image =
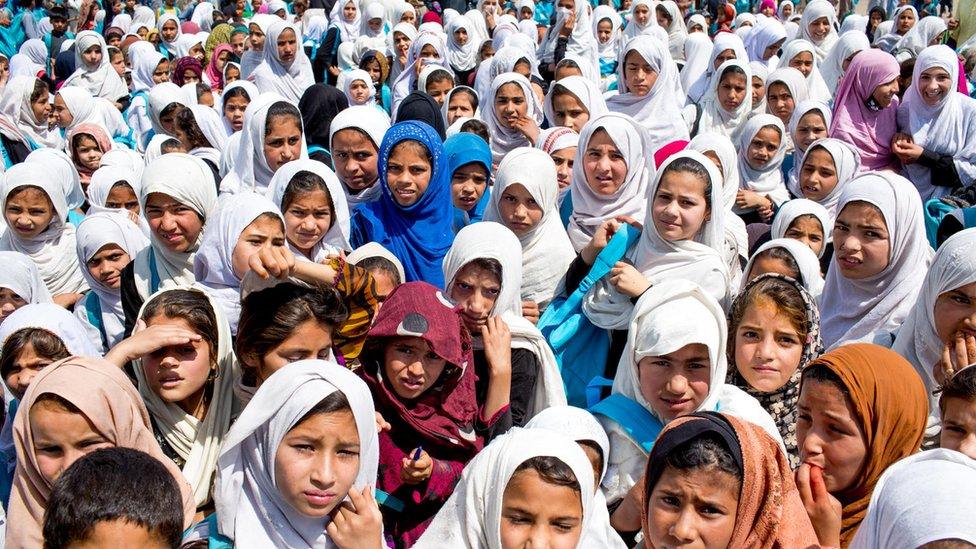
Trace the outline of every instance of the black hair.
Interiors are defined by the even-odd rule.
[[[87,540],[99,522],[121,521],[144,528],[156,539],[173,548],[179,547],[183,531],[183,502],[179,487],[173,475],[160,461],[146,453],[131,448],[115,447],[97,450],[77,460],[55,482],[44,514],[43,535],[45,549],[65,548]]]
[[[271,127],[270,122],[275,118],[281,117],[293,119],[299,130],[303,129],[301,114],[298,107],[286,101],[279,101],[271,105],[267,112],[264,138],[269,134]]]
[[[340,391],[336,390],[331,393],[320,401],[295,423],[295,426],[318,414],[327,414],[345,411],[351,411],[351,407],[345,395]]]
[[[833,385],[844,394],[846,398],[850,398],[850,392],[839,375],[824,364],[815,362],[804,368],[801,380],[801,385],[810,380]]]
[[[335,211],[333,199],[326,183],[322,178],[313,172],[303,170],[296,173],[287,185],[279,205],[283,213],[299,196],[319,190],[325,191],[327,197],[330,210],[333,213],[330,228],[335,224]]]
[[[939,404],[941,412],[945,413],[945,404],[948,398],[958,398],[970,402],[976,402],[976,367],[968,367],[961,370],[945,381],[941,389],[941,393]]]
[[[470,89],[461,87],[455,90],[450,94],[450,98],[454,99],[453,98],[458,95],[466,95],[469,99],[469,101],[472,106],[473,110],[477,110],[479,105],[479,100],[476,93]]]
[[[209,93],[212,91],[210,86],[204,82],[201,81],[196,83],[196,95],[198,100],[207,93]]]
[[[124,53],[118,47],[112,46],[107,46],[108,58],[110,61],[116,54],[121,55]]]
[[[712,207],[711,201],[712,187],[713,182],[706,168],[702,163],[695,159],[686,157],[682,157],[675,160],[668,165],[662,175],[662,180],[668,173],[689,173],[695,175],[705,183],[704,194],[705,203],[708,208]]]
[[[183,289],[172,289],[159,294],[145,305],[141,319],[146,322],[159,315],[172,319],[181,319],[208,344],[212,363],[215,363],[219,338],[219,330],[215,314],[210,301],[206,295],[200,291]]]
[[[793,255],[786,248],[775,246],[764,250],[754,255],[753,260],[753,266],[759,259],[770,259],[782,261],[790,271],[789,276],[802,283],[801,271]]]
[[[209,141],[200,128],[191,109],[183,109],[177,115],[175,119],[175,125],[187,136],[188,143],[184,143],[185,147],[189,150],[195,149],[201,147],[214,147],[214,144]]]
[[[502,266],[498,260],[491,258],[485,258],[479,257],[467,263],[461,267],[458,272],[459,272],[470,265],[474,265],[479,268],[488,272],[492,275],[497,278],[500,284],[502,280]]]
[[[355,265],[367,271],[379,270],[386,273],[390,277],[394,284],[394,286],[398,286],[403,283],[400,276],[399,271],[394,263],[388,259],[380,256],[373,256],[362,259]]]
[[[674,21],[671,15],[662,5],[657,5],[655,10],[656,14],[666,18],[669,22],[669,24]]]
[[[582,71],[582,69],[576,61],[570,58],[564,58],[556,64],[556,68],[565,67],[573,68]]]
[[[455,79],[451,72],[450,72],[445,69],[436,69],[429,75],[426,81],[426,85],[437,83],[449,80],[453,83],[455,82]]]
[[[43,95],[49,93],[49,86],[43,79],[37,78],[30,96],[30,102],[32,103],[38,100]]]
[[[52,361],[62,360],[71,356],[71,354],[62,340],[50,331],[40,328],[25,327],[16,331],[7,338],[0,349],[0,376],[6,378],[12,369],[20,354],[28,345],[32,346],[35,354],[42,358]]]
[[[520,473],[524,471],[533,470],[539,475],[544,482],[558,486],[567,487],[577,492],[581,491],[580,483],[570,467],[562,461],[555,457],[549,456],[536,456],[525,461],[516,468],[512,475],[512,479]]]
[[[160,146],[160,151],[164,154],[178,150],[183,147],[182,143],[176,138],[169,138],[162,142]]]
[[[252,100],[247,91],[243,86],[237,86],[225,92],[222,96],[222,100],[225,105],[230,99],[237,97],[243,97],[249,102]]]
[[[159,117],[162,118],[166,117],[173,113],[173,111],[179,110],[183,110],[185,108],[180,103],[174,102],[166,106],[160,113]]]
[[[736,65],[732,65],[725,68],[720,77],[720,83],[728,75],[740,75],[744,78],[746,77],[746,73],[741,67]]]
[[[816,221],[819,226],[821,227],[821,231],[824,236],[827,236],[826,231],[826,227],[824,227],[822,222],[819,217],[813,214],[802,214],[797,216],[792,220],[787,228],[787,230],[792,227],[795,222],[799,220],[807,220]]]
[[[678,446],[666,455],[665,460],[666,465],[680,471],[701,470],[719,471],[731,475],[741,483],[743,479],[743,473],[726,442],[716,433],[707,432]]]
[[[490,143],[490,134],[487,126],[482,120],[472,119],[465,122],[461,125],[460,131],[466,133],[472,133],[482,138],[486,143]]]

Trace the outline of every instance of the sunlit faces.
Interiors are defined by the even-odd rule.
[[[579,133],[591,116],[585,105],[573,94],[563,88],[557,87],[558,92],[553,94],[552,100],[553,118],[553,123],[557,126],[562,126],[570,128]]]
[[[813,54],[808,51],[802,51],[790,59],[788,66],[797,69],[802,73],[804,77],[808,77],[813,70],[814,64]]]
[[[259,385],[270,376],[287,365],[301,360],[320,359],[329,359],[332,355],[332,328],[327,324],[318,321],[314,319],[309,319],[294,327],[289,336],[276,347],[261,357],[242,356],[241,360],[249,367],[256,371],[257,383]]]
[[[916,22],[916,17],[914,11],[909,9],[905,9],[899,15],[896,24],[898,34],[903,35],[913,28]]]
[[[554,152],[549,156],[552,158],[556,168],[557,182],[559,189],[566,189],[571,185],[573,166],[574,166],[577,147],[568,147]]]
[[[223,105],[223,113],[225,118],[231,125],[235,132],[243,129],[244,119],[244,114],[250,101],[246,97],[239,95],[225,99]]]
[[[94,171],[98,169],[103,153],[94,138],[86,134],[78,134],[73,140],[74,154],[74,158],[79,165],[90,171]]]
[[[942,397],[942,409],[941,420],[942,426],[940,434],[940,447],[958,451],[976,460],[976,403],[963,398],[953,397]]]
[[[425,44],[421,49],[418,56],[421,59],[425,59],[429,61],[440,61],[440,56],[436,48],[431,44]]]
[[[787,85],[781,82],[775,82],[767,86],[767,108],[770,113],[778,117],[785,124],[787,125],[795,107],[795,100]]]
[[[466,29],[461,26],[454,31],[453,36],[455,41],[459,46],[463,46],[467,44],[468,40],[468,33]]]
[[[397,31],[393,33],[394,37],[394,48],[397,53],[401,56],[405,56],[409,48],[411,43],[411,39],[405,34],[401,32]]]
[[[651,91],[658,77],[658,71],[650,65],[637,50],[631,50],[626,55],[624,61],[624,75],[627,86],[628,92],[638,96],[645,96]]]
[[[532,9],[526,6],[521,9],[519,13],[519,21],[532,19],[534,16]]]
[[[179,113],[184,107],[178,103],[174,102],[164,108],[161,112],[159,116],[160,125],[168,135],[177,135],[176,118]]]
[[[432,176],[432,165],[428,150],[418,141],[406,140],[393,147],[387,162],[387,183],[397,204],[403,207],[411,206],[419,201],[427,189]]]
[[[231,260],[233,273],[241,280],[249,270],[249,259],[255,254],[266,248],[283,248],[285,244],[284,228],[282,222],[278,217],[271,214],[262,214],[249,224],[241,233],[233,250]]]
[[[39,472],[48,483],[53,483],[78,459],[98,449],[113,447],[112,443],[96,430],[85,415],[70,410],[58,400],[46,399],[42,396],[42,400],[37,401],[30,409],[29,418],[33,451]]]
[[[344,18],[346,22],[351,22],[355,21],[356,16],[357,12],[357,4],[351,1],[345,3],[342,8],[343,19]]]
[[[200,75],[196,70],[192,69],[186,69],[183,73],[184,84],[195,84],[201,81]]]
[[[300,119],[289,115],[280,115],[278,116],[269,116],[267,120],[263,142],[263,152],[269,168],[274,171],[283,165],[301,156],[302,142],[302,129]]]
[[[895,79],[877,86],[872,94],[872,98],[876,101],[881,108],[885,108],[891,105],[893,99],[899,91],[899,87],[898,78],[896,77]]]
[[[731,67],[725,71],[721,79],[718,87],[717,94],[718,100],[724,110],[731,113],[740,107],[747,96],[747,89],[746,76],[742,70],[735,67]]]
[[[450,99],[448,103],[447,118],[448,125],[453,124],[458,118],[467,117],[473,117],[476,109],[473,97],[467,92],[462,92],[458,91],[450,95]]]
[[[283,215],[285,222],[285,234],[288,241],[308,257],[315,246],[331,228],[335,220],[332,200],[325,190],[320,188],[312,191],[299,193],[286,207]]]
[[[887,224],[880,210],[874,205],[860,201],[854,201],[845,205],[838,215],[833,230],[834,255],[836,264],[844,278],[855,280],[868,278],[881,272],[889,265],[891,245]]]
[[[763,61],[768,60],[777,54],[785,41],[785,38],[766,47],[763,54]]]
[[[8,316],[21,307],[25,306],[27,303],[24,299],[11,289],[7,288],[0,288],[0,323],[2,323]]]
[[[486,191],[488,182],[488,174],[485,166],[477,162],[473,162],[461,166],[452,173],[451,186],[452,199],[455,207],[463,211],[468,211],[475,207]]]
[[[426,91],[435,101],[439,107],[443,105],[447,95],[454,86],[454,81],[447,72],[440,71],[435,72],[438,78],[429,78],[426,85]]]
[[[193,209],[170,196],[162,193],[150,193],[146,200],[146,209],[145,213],[150,229],[161,244],[171,251],[181,253],[187,252],[197,240],[203,228],[203,220]]]
[[[752,100],[752,106],[755,107],[760,105],[766,92],[764,81],[759,76],[754,76],[751,78]]]
[[[800,334],[787,314],[770,298],[761,297],[750,304],[744,312],[734,335],[736,368],[750,386],[763,392],[771,392],[777,390],[786,384],[799,366],[803,351],[803,344],[806,334]]]
[[[565,61],[565,60],[556,67],[553,80],[557,81],[570,76],[583,76],[582,70],[571,61]]]
[[[813,215],[807,214],[800,216],[793,220],[789,227],[784,233],[784,237],[800,241],[809,247],[813,252],[819,256],[823,250],[825,234],[825,228],[823,228],[819,219]]]
[[[160,397],[164,402],[176,404],[185,412],[200,419],[206,415],[206,404],[204,396],[208,379],[212,372],[216,370],[216,361],[209,343],[203,339],[179,345],[163,347],[142,357],[141,365],[150,390]],[[171,318],[159,313],[146,321],[147,326],[170,325],[194,333],[198,333],[185,318]]]
[[[113,68],[119,76],[123,76],[126,69],[125,56],[120,52],[111,57],[110,62]]]
[[[278,58],[282,64],[287,67],[291,65],[296,58],[297,50],[299,46],[295,32],[291,28],[287,28],[278,35],[276,42]]]
[[[717,69],[725,62],[729,60],[736,59],[736,55],[735,50],[731,49],[726,49],[719,53],[716,57],[713,63],[713,69]]]
[[[794,8],[793,3],[783,4],[781,6],[783,17],[783,21],[788,21],[793,14]]]
[[[936,332],[943,343],[951,344],[959,336],[976,336],[976,283],[970,283],[942,293],[937,297],[933,310],[933,317],[935,321]]]
[[[489,260],[471,262],[461,268],[455,276],[449,287],[449,297],[461,310],[463,322],[470,331],[475,334],[481,334],[481,327],[485,325],[493,310],[496,301],[501,291],[501,270],[497,263],[489,263]]]
[[[778,128],[771,126],[765,126],[759,130],[749,143],[747,154],[747,160],[752,167],[759,170],[775,157],[780,147],[782,137]]]
[[[164,59],[159,62],[159,63],[154,70],[152,75],[153,83],[158,84],[164,82],[168,82],[170,78],[170,64],[168,60]]]
[[[927,105],[932,106],[938,105],[948,94],[952,84],[949,73],[945,69],[938,67],[931,67],[921,72],[919,76],[918,82],[916,83],[919,94]]]
[[[355,481],[360,465],[360,439],[355,419],[350,409],[346,408],[337,411],[314,414],[301,420],[283,437],[275,452],[274,471],[275,486],[285,502],[304,516],[324,520],[344,499]]]
[[[837,186],[839,179],[834,160],[828,151],[821,147],[815,147],[805,155],[799,177],[800,189],[804,197],[817,202],[824,200]]]
[[[608,18],[604,18],[597,24],[597,38],[601,44],[607,44],[611,39],[613,32],[613,28],[611,20]]]
[[[418,397],[435,384],[447,365],[446,360],[435,354],[426,341],[418,337],[399,337],[390,339],[386,344],[384,352],[384,375],[398,397],[405,400],[412,400]]]
[[[671,28],[670,27],[672,20],[668,12],[664,8],[663,6],[659,5],[655,8],[656,21],[659,26],[665,29]]]
[[[202,44],[198,42],[192,46],[189,50],[187,56],[195,58],[203,63],[206,57],[206,53]]]
[[[820,17],[809,23],[807,29],[810,36],[813,41],[818,44],[826,38],[830,32],[831,28],[829,17]]]
[[[632,15],[633,19],[637,22],[640,28],[645,27],[648,23],[650,19],[650,10],[648,6],[644,4],[636,6],[633,10]]]
[[[367,25],[369,29],[374,35],[378,35],[383,29],[384,22],[382,18],[374,18],[367,21]]]
[[[382,68],[379,62],[375,58],[368,62],[367,62],[363,68],[370,76],[370,78],[374,84],[374,86],[379,84],[382,78]]]
[[[38,236],[50,225],[56,214],[53,204],[47,194],[38,187],[30,186],[15,188],[8,196],[4,209],[4,215],[9,226],[20,238],[29,239]]]
[[[334,134],[331,141],[333,162],[336,174],[342,183],[354,194],[358,193],[374,184],[378,177],[378,149],[368,135],[356,128],[347,128],[338,131]]]
[[[359,105],[363,105],[367,103],[370,98],[369,87],[365,81],[358,79],[350,83],[349,90],[351,98],[354,104]]]
[[[710,206],[705,194],[709,184],[707,176],[684,169],[675,169],[672,165],[662,177],[653,198],[651,213],[655,229],[662,238],[668,241],[675,242],[694,239],[709,218]]]
[[[536,547],[545,547],[551,549],[573,549],[579,544],[583,528],[583,513],[580,490],[574,487],[554,484],[544,479],[536,469],[529,467],[518,471],[511,477],[503,493],[499,533],[502,549],[524,549]]]
[[[640,359],[637,366],[641,395],[650,405],[658,418],[666,423],[678,417],[695,411],[707,397],[711,380],[710,360],[707,345],[694,343],[685,346],[673,352],[658,356],[648,356]]]
[[[828,129],[823,114],[818,110],[815,109],[808,112],[801,117],[797,124],[794,136],[794,143],[800,151],[806,151],[807,147],[816,140],[828,137]]]
[[[526,115],[528,109],[528,105],[526,97],[520,85],[514,82],[510,82],[500,86],[495,95],[494,102],[494,106],[496,117],[506,128],[515,129],[519,120]]]
[[[597,194],[607,196],[613,195],[624,183],[628,169],[626,160],[606,130],[601,128],[593,132],[585,151],[583,159],[583,168],[588,186]]]
[[[28,340],[23,346],[17,356],[4,376],[4,383],[16,399],[23,399],[25,393],[33,379],[42,369],[56,361],[38,353],[33,344]]]
[[[516,183],[508,186],[504,189],[498,205],[500,215],[505,225],[515,234],[520,237],[526,234],[536,227],[541,221],[544,213],[541,207],[525,187],[521,184]]]
[[[858,477],[866,458],[867,448],[861,424],[849,399],[834,382],[805,378],[801,385],[801,390],[798,402],[797,439],[802,463],[823,468],[823,476],[828,492],[838,493],[852,486]]]
[[[741,486],[741,481],[731,474],[716,467],[706,468],[680,469],[667,465],[647,498],[647,533],[646,546],[653,548],[690,547],[700,548],[728,548],[734,531]]]
[[[171,43],[175,40],[178,34],[178,28],[177,24],[175,20],[170,19],[165,22],[160,30],[160,34],[162,39],[166,42]]]
[[[124,268],[130,261],[130,257],[122,248],[115,244],[106,244],[94,253],[86,262],[86,267],[94,279],[110,289],[119,289],[121,284],[121,273]]]
[[[59,127],[63,129],[69,128],[74,119],[73,115],[68,108],[66,103],[60,94],[55,94],[55,98],[53,104],[53,111]]]
[[[249,31],[248,40],[250,43],[252,50],[259,52],[263,51],[266,39],[266,36],[257,23],[251,23],[249,26]]]

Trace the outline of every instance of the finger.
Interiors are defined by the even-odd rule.
[[[962,334],[957,334],[954,347],[954,355],[955,361],[954,366],[954,370],[958,371],[968,364],[968,355],[965,341],[961,335]]]
[[[825,481],[823,477],[823,470],[819,467],[811,467],[810,472],[810,486],[813,499],[818,502],[827,502],[830,495],[826,487]]]
[[[488,340],[490,337],[491,333],[487,323],[485,325],[481,326],[481,334],[483,339]]]
[[[348,495],[352,507],[352,511],[357,515],[365,506],[365,501],[362,495],[359,491],[355,489],[348,490]]]
[[[966,344],[967,356],[968,360],[966,366],[967,366],[976,362],[976,336],[970,335],[966,335]]]
[[[810,465],[804,463],[796,470],[795,479],[799,494],[804,504],[813,503],[813,498],[810,485]]]
[[[951,352],[949,347],[947,343],[943,348],[942,356],[940,366],[942,371],[941,372],[942,377],[947,378],[951,376],[953,372]]]
[[[140,332],[144,331],[147,327],[147,325],[145,321],[141,319],[140,319],[138,320],[137,320],[135,328],[133,332],[133,335]]]

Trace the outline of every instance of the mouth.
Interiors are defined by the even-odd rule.
[[[477,203],[477,199],[473,197],[460,197],[458,200],[466,210],[470,209]]]
[[[518,231],[523,232],[528,230],[533,226],[527,222],[515,221],[511,221],[510,226],[513,231]]]
[[[400,382],[402,386],[406,389],[411,392],[418,392],[422,390],[424,384],[422,379],[401,379]]]
[[[416,191],[412,189],[408,188],[399,188],[394,191],[396,195],[402,199],[407,200],[413,199],[416,195]]]
[[[166,242],[174,245],[180,243],[183,239],[183,235],[179,233],[160,233],[160,238]]]
[[[313,490],[303,492],[303,495],[311,506],[316,507],[325,507],[335,501],[336,495],[332,493],[328,492]]]
[[[669,398],[659,397],[659,400],[666,405],[669,410],[679,412],[687,408],[693,401],[689,398]]]
[[[757,366],[754,366],[751,368],[754,372],[762,374],[778,374],[780,370],[770,365],[761,365]]]
[[[165,373],[167,374],[162,374],[157,377],[158,383],[162,389],[176,389],[183,380],[183,378],[177,374],[173,373]]]
[[[804,194],[817,194],[821,191],[820,190],[819,186],[806,185],[801,187],[802,192],[804,192]]]
[[[109,286],[113,286],[119,281],[120,277],[117,273],[112,275],[104,278],[100,281]]]
[[[853,269],[858,268],[862,264],[862,260],[856,258],[851,256],[844,256],[838,255],[837,260],[840,267],[847,269]]]
[[[33,232],[35,228],[31,227],[24,227],[16,225],[15,224],[14,228],[18,233],[25,234],[29,234]]]

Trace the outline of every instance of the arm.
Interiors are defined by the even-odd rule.
[[[918,164],[929,169],[931,173],[930,181],[932,185],[954,189],[959,188],[963,186],[962,182],[955,165],[954,157],[950,155],[944,155],[928,149],[922,149],[922,154],[916,159]]]
[[[379,308],[379,301],[375,292],[375,281],[368,271],[342,260],[341,265],[341,274],[338,278],[335,285],[337,291],[341,294],[349,312],[348,318],[343,322],[334,338],[334,345],[340,349],[345,358],[356,358],[361,350],[374,318]]]

